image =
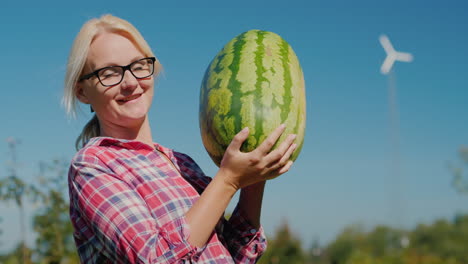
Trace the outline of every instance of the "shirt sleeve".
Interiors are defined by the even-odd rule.
[[[87,161],[73,162],[71,169],[71,195],[75,195],[75,199],[78,209],[94,234],[96,243],[95,247],[114,263],[177,263],[181,260],[190,259],[194,256],[202,253],[203,249],[189,245],[188,238],[190,234],[188,225],[184,216],[159,227],[156,220],[150,212],[141,196],[124,181],[120,179],[97,158],[92,159]]]
[[[237,206],[228,221],[222,221],[222,228],[217,229],[222,234],[218,234],[222,237],[223,244],[227,247],[236,263],[255,263],[257,259],[261,256],[266,249],[267,244],[265,235],[262,226],[258,230],[252,226],[244,216]],[[186,155],[181,153],[174,153],[177,158],[177,162],[185,178],[190,181],[193,186],[201,193],[210,182],[211,178],[207,177],[202,171],[193,159]]]
[[[237,206],[229,219],[230,220],[224,222],[223,232],[222,236],[236,264],[237,263],[255,263],[265,251],[267,246],[267,240],[262,226],[257,229],[253,226],[250,223],[245,217]]]

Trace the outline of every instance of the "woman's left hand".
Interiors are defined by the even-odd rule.
[[[273,131],[261,145],[251,152],[245,153],[240,150],[241,145],[247,138],[249,134],[248,128],[244,129],[236,135],[227,149],[220,165],[220,171],[224,178],[225,182],[231,185],[237,190],[255,183],[275,178],[289,170],[293,163],[290,159],[293,152],[296,148],[294,141],[297,135],[291,134],[275,149],[271,150],[284,131],[286,126],[282,125]]]

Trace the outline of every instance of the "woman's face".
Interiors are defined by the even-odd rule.
[[[91,105],[99,118],[101,125],[105,125],[127,127],[138,124],[145,119],[151,105],[154,91],[154,80],[153,76],[142,79],[135,78],[129,70],[124,72],[122,81],[116,85],[108,87],[102,85],[96,75],[79,83],[77,96],[83,103],[87,103]],[[85,74],[89,73],[101,68],[111,66],[126,66],[133,62],[146,57],[130,40],[121,35],[114,33],[104,33],[97,36],[91,44],[84,71]]]

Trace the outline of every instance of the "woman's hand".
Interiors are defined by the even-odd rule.
[[[255,183],[275,178],[289,170],[293,162],[289,159],[297,146],[294,142],[296,135],[290,134],[280,145],[277,149],[270,151],[285,130],[285,126],[281,125],[273,131],[265,141],[253,151],[246,153],[240,151],[241,144],[247,139],[249,132],[248,128],[245,128],[236,135],[228,147],[224,155],[220,165],[220,174],[224,179],[225,183],[231,186],[237,190]]]

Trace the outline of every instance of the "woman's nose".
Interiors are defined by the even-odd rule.
[[[121,87],[124,89],[131,89],[136,87],[138,83],[138,81],[134,75],[128,70],[124,72],[124,74],[123,79],[121,83]]]

